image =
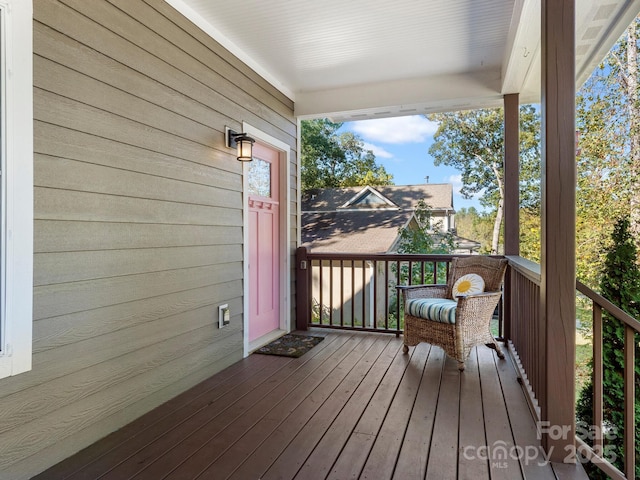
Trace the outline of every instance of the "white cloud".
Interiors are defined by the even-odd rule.
[[[461,195],[461,190],[463,186],[462,177],[461,173],[456,175],[451,175],[444,179],[445,183],[452,183],[453,193],[457,195]],[[477,200],[483,195],[483,191],[471,195],[471,199]]]
[[[452,175],[445,179],[445,183],[451,183],[452,185],[454,194],[456,194],[460,195],[460,191],[463,185],[462,180],[462,175],[458,174],[459,175]]]
[[[371,150],[374,154],[377,157],[386,158],[390,159],[394,157],[394,155],[383,148],[374,144],[363,142],[363,148],[366,150]]]
[[[371,141],[377,142],[394,144],[409,143],[421,143],[425,141],[436,132],[438,125],[422,116],[407,116],[405,117],[399,117],[357,121],[352,123],[350,128],[364,138]]]

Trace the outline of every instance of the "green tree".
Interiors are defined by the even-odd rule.
[[[429,120],[438,122],[439,126],[429,152],[434,158],[435,166],[442,164],[456,167],[462,174],[463,187],[460,192],[467,199],[479,193],[481,204],[495,212],[491,246],[491,253],[497,253],[503,216],[504,196],[504,144],[503,113],[502,109],[483,109],[479,110],[434,114],[428,115]],[[520,186],[521,208],[535,208],[539,205],[540,151],[539,145],[540,119],[538,111],[532,105],[522,105],[520,109],[520,167],[521,171]]]
[[[431,219],[432,215],[431,209],[427,203],[423,200],[419,200],[414,213],[415,215],[416,224],[402,227],[399,230],[399,234],[398,253],[427,254],[444,254],[453,252],[454,248],[454,236],[449,232],[444,232],[440,221],[432,225]]]
[[[624,399],[624,325],[606,312],[603,316],[603,408],[605,427],[613,428],[614,438],[607,443],[616,457],[615,465],[619,468],[623,469]],[[612,244],[606,253],[604,270],[600,286],[601,294],[610,301],[635,318],[640,318],[640,270],[636,264],[637,250],[629,229],[630,223],[628,217],[623,217],[616,222],[612,236]],[[577,419],[588,426],[593,425],[593,379],[580,392],[576,410]],[[636,437],[636,478],[640,477],[640,426],[637,422],[635,432],[630,433]],[[637,361],[635,367],[635,385],[640,381],[640,369]],[[635,411],[636,418],[640,418],[640,399],[636,399]],[[636,358],[640,358],[640,349],[636,340],[634,344]],[[601,478],[599,473],[594,471],[592,477]]]
[[[388,185],[393,184],[393,176],[387,173],[383,166],[376,163],[373,152],[365,149],[362,140],[356,135],[350,132],[337,133],[343,123],[334,123],[326,119],[302,120],[301,145],[301,182],[303,192],[316,188],[329,188],[366,185]]]
[[[480,242],[481,246],[478,252],[481,254],[489,254],[491,250],[492,237],[493,233],[494,218],[492,214],[477,211],[474,206],[469,208],[462,208],[456,212],[455,222],[456,226],[456,231],[459,236]]]
[[[640,239],[640,183],[637,179],[640,174],[640,112],[638,102],[638,88],[637,41],[639,22],[636,18],[606,57],[576,94],[576,125],[578,133],[577,170],[577,222],[576,229],[577,251],[577,274],[581,281],[594,288],[599,284],[605,258],[602,247],[610,246],[614,220],[622,216],[630,217],[630,229],[638,246]]]

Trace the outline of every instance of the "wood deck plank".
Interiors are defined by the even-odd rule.
[[[444,361],[444,352],[439,348],[431,348],[416,400],[394,472],[393,478],[397,480],[406,480],[417,479],[422,480],[425,476],[435,416],[437,400]]]
[[[283,399],[277,402],[246,432],[214,461],[210,461],[210,456],[202,453],[190,459],[189,471],[199,469],[199,478],[226,478],[230,475],[260,447],[270,436],[276,434],[280,428],[287,429],[287,423],[291,422],[292,428],[302,427],[309,417],[305,412],[314,413],[339,385],[366,354],[375,342],[372,335],[364,338],[354,346],[348,354],[337,364],[327,364],[323,375],[310,377]],[[179,473],[167,476],[168,480],[180,480],[184,477]]]
[[[297,408],[229,478],[233,480],[244,480],[248,478],[258,478],[265,480],[293,478],[319,440],[354,394],[374,366],[389,343],[390,337],[381,337],[371,347],[337,387],[314,412],[313,408],[319,403],[317,398],[309,397],[301,404]],[[312,396],[317,397],[317,391]]]
[[[459,443],[458,474],[460,479],[468,479],[489,478],[489,467],[488,462],[480,453],[486,445],[483,408],[479,369],[477,357],[477,349],[482,347],[476,347],[471,353],[467,361],[461,384],[461,389]]]
[[[432,347],[428,344],[422,343],[415,347],[409,364],[401,381],[392,403],[361,474],[359,478],[374,480],[381,478],[391,478],[395,468],[396,461],[400,451],[411,416],[427,360]]]
[[[477,347],[480,374],[482,389],[482,397],[484,412],[486,437],[488,448],[489,467],[492,480],[515,480],[523,478],[516,451],[508,415],[499,379],[496,370],[494,359],[495,354],[493,350],[487,348]],[[498,361],[506,364],[506,360],[498,360]]]
[[[510,355],[506,355],[506,361],[501,361],[494,359],[502,388],[502,393],[504,397],[514,438],[515,444],[524,448],[523,458],[519,459],[524,476],[528,480],[535,480],[549,478],[553,473],[551,465],[546,462],[545,454],[540,444],[535,423],[532,421],[534,417],[528,407],[522,388],[517,379],[517,374]]]
[[[397,355],[392,366],[384,377],[346,444],[340,456],[335,463],[326,479],[341,480],[359,478],[360,472],[364,466],[379,430],[395,395],[397,389],[406,369],[410,363],[411,355]]]
[[[276,371],[284,367],[289,362],[274,361],[270,359],[259,362],[265,367],[254,371],[248,369],[238,372],[225,382],[217,385],[198,395],[192,392],[191,401],[181,406],[174,403],[167,403],[158,408],[158,413],[152,412],[154,416],[148,417],[156,421],[145,426],[138,424],[141,431],[136,435],[124,436],[120,432],[116,432],[113,447],[98,459],[75,472],[68,477],[72,480],[89,480],[94,479],[99,475],[113,476],[109,471],[123,464],[136,464],[140,469],[140,461],[144,462],[151,457],[138,453],[150,445],[156,445],[156,439],[179,427],[184,423],[183,429],[190,429],[189,420],[196,416],[208,415],[209,409],[225,405],[232,398],[241,397],[244,392],[250,392]],[[126,470],[120,469],[116,475],[124,476]],[[156,415],[164,416],[154,419]]]
[[[341,411],[331,426],[324,432],[322,437],[298,472],[295,478],[303,480],[321,480],[326,477],[363,413],[367,405],[375,393],[381,380],[400,354],[402,339],[394,339],[389,344],[369,373]]]
[[[498,361],[493,351],[482,346],[474,349],[462,374],[457,369],[457,362],[445,356],[440,348],[421,343],[406,356],[401,353],[402,339],[359,332],[322,332],[326,339],[300,359],[253,355],[216,375],[37,477],[43,479],[86,478],[156,480],[175,477],[182,480],[279,478],[304,480],[373,478],[377,480],[419,478],[493,480],[501,478],[554,479],[552,465],[508,459],[477,458],[481,447],[517,447],[530,452],[540,447],[534,423],[510,359]],[[573,468],[568,478],[580,470]]]
[[[457,478],[458,445],[460,377],[461,375],[457,367],[457,361],[446,356],[445,360],[437,406],[436,416],[432,436],[431,446],[425,479],[442,480],[453,479]]]
[[[339,337],[306,357],[287,362],[285,367],[267,378],[244,395],[227,397],[221,402],[210,405],[208,409],[182,423],[179,427],[156,439],[156,441],[105,476],[105,480],[118,480],[135,475],[139,478],[159,479],[182,463],[228,427],[247,418],[250,412],[255,411],[256,405],[268,398],[277,398],[280,394],[280,388],[295,385],[309,375],[335,353],[340,351],[348,341],[348,337]],[[280,361],[285,361],[285,357],[280,357]]]
[[[198,401],[201,396],[222,389],[226,390],[230,382],[240,382],[254,375],[260,375],[264,368],[272,364],[274,359],[254,357],[248,357],[224,370],[218,375],[213,376],[144,415],[103,439],[95,443],[73,456],[55,465],[46,472],[49,477],[37,476],[33,480],[45,480],[49,478],[70,478],[89,466],[100,465],[96,470],[102,473],[108,468],[112,467],[115,460],[121,461],[118,457],[122,448],[128,448],[129,442],[136,438],[148,438],[152,428],[159,422],[171,417],[174,411]],[[107,456],[113,456],[111,461]]]

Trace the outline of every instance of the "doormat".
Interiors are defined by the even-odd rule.
[[[304,354],[324,339],[324,337],[288,334],[258,349],[254,353],[264,354],[298,358]]]

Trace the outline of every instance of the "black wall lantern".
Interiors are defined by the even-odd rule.
[[[228,127],[225,127],[226,139],[226,145],[230,148],[237,148],[237,160],[244,162],[252,161],[252,146],[255,141],[252,137],[250,137],[245,133],[238,133],[232,130]]]

